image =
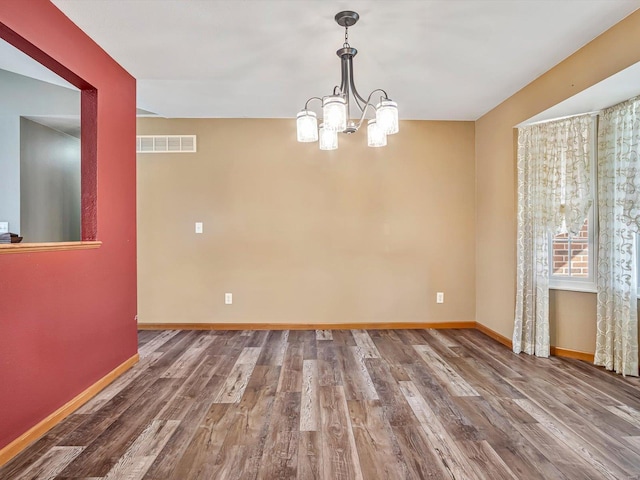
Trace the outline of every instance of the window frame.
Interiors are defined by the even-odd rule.
[[[77,88],[80,92],[80,111],[81,133],[80,142],[81,222],[81,235],[80,240],[71,242],[19,243],[0,244],[0,254],[10,254],[44,252],[67,250],[82,250],[100,248],[103,243],[98,239],[97,220],[97,200],[98,144],[97,140],[98,130],[98,91],[94,86],[44,51],[5,25],[0,22],[0,38],[25,54]]]
[[[598,190],[597,186],[598,176],[597,174],[598,154],[597,148],[598,116],[594,113],[592,122],[591,155],[591,183],[592,205],[587,216],[588,220],[588,244],[589,254],[588,265],[589,273],[588,277],[571,277],[567,275],[553,275],[553,241],[555,235],[548,233],[549,289],[596,293],[597,289],[596,276],[598,245]]]

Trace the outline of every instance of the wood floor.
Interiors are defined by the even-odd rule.
[[[62,479],[81,478],[138,479],[363,479],[613,479],[640,478],[640,384],[637,378],[622,378],[579,361],[556,358],[540,359],[514,353],[475,330],[338,330],[330,331],[140,331],[140,363],[1,469],[0,479]]]

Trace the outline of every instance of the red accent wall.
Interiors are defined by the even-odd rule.
[[[83,194],[83,236],[103,241],[100,249],[0,255],[0,449],[9,443],[136,353],[136,249],[135,80],[48,0],[1,0],[0,5],[1,36],[16,35],[21,48],[48,65],[81,88],[96,88],[97,94],[97,124],[97,137],[89,138],[97,155],[95,166],[88,165],[88,191]],[[83,113],[93,110],[83,105]],[[83,165],[86,151],[83,147]]]

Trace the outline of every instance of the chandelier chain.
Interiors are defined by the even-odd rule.
[[[343,46],[343,48],[350,48],[350,44],[348,42],[348,27],[345,27],[345,40]]]

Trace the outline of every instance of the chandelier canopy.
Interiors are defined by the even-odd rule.
[[[353,71],[353,59],[358,51],[348,43],[348,28],[356,24],[359,18],[358,13],[351,11],[343,11],[336,14],[335,19],[338,24],[345,28],[345,38],[343,46],[336,52],[341,60],[341,86],[335,86],[332,94],[322,97],[312,97],[307,100],[303,109],[297,115],[297,141],[302,142],[315,142],[319,140],[320,150],[332,150],[338,148],[338,133],[352,134],[360,128],[369,109],[375,109],[375,118],[370,119],[367,124],[368,146],[373,147],[381,147],[387,145],[387,135],[395,134],[399,131],[397,103],[388,98],[387,92],[381,89],[373,90],[365,100],[358,92],[355,86]],[[322,106],[322,122],[319,127],[316,113],[308,109],[309,103],[313,100],[318,100]],[[351,120],[351,111],[352,103],[356,105],[360,112],[358,121]],[[375,106],[370,102],[375,93],[380,93],[379,101]]]

